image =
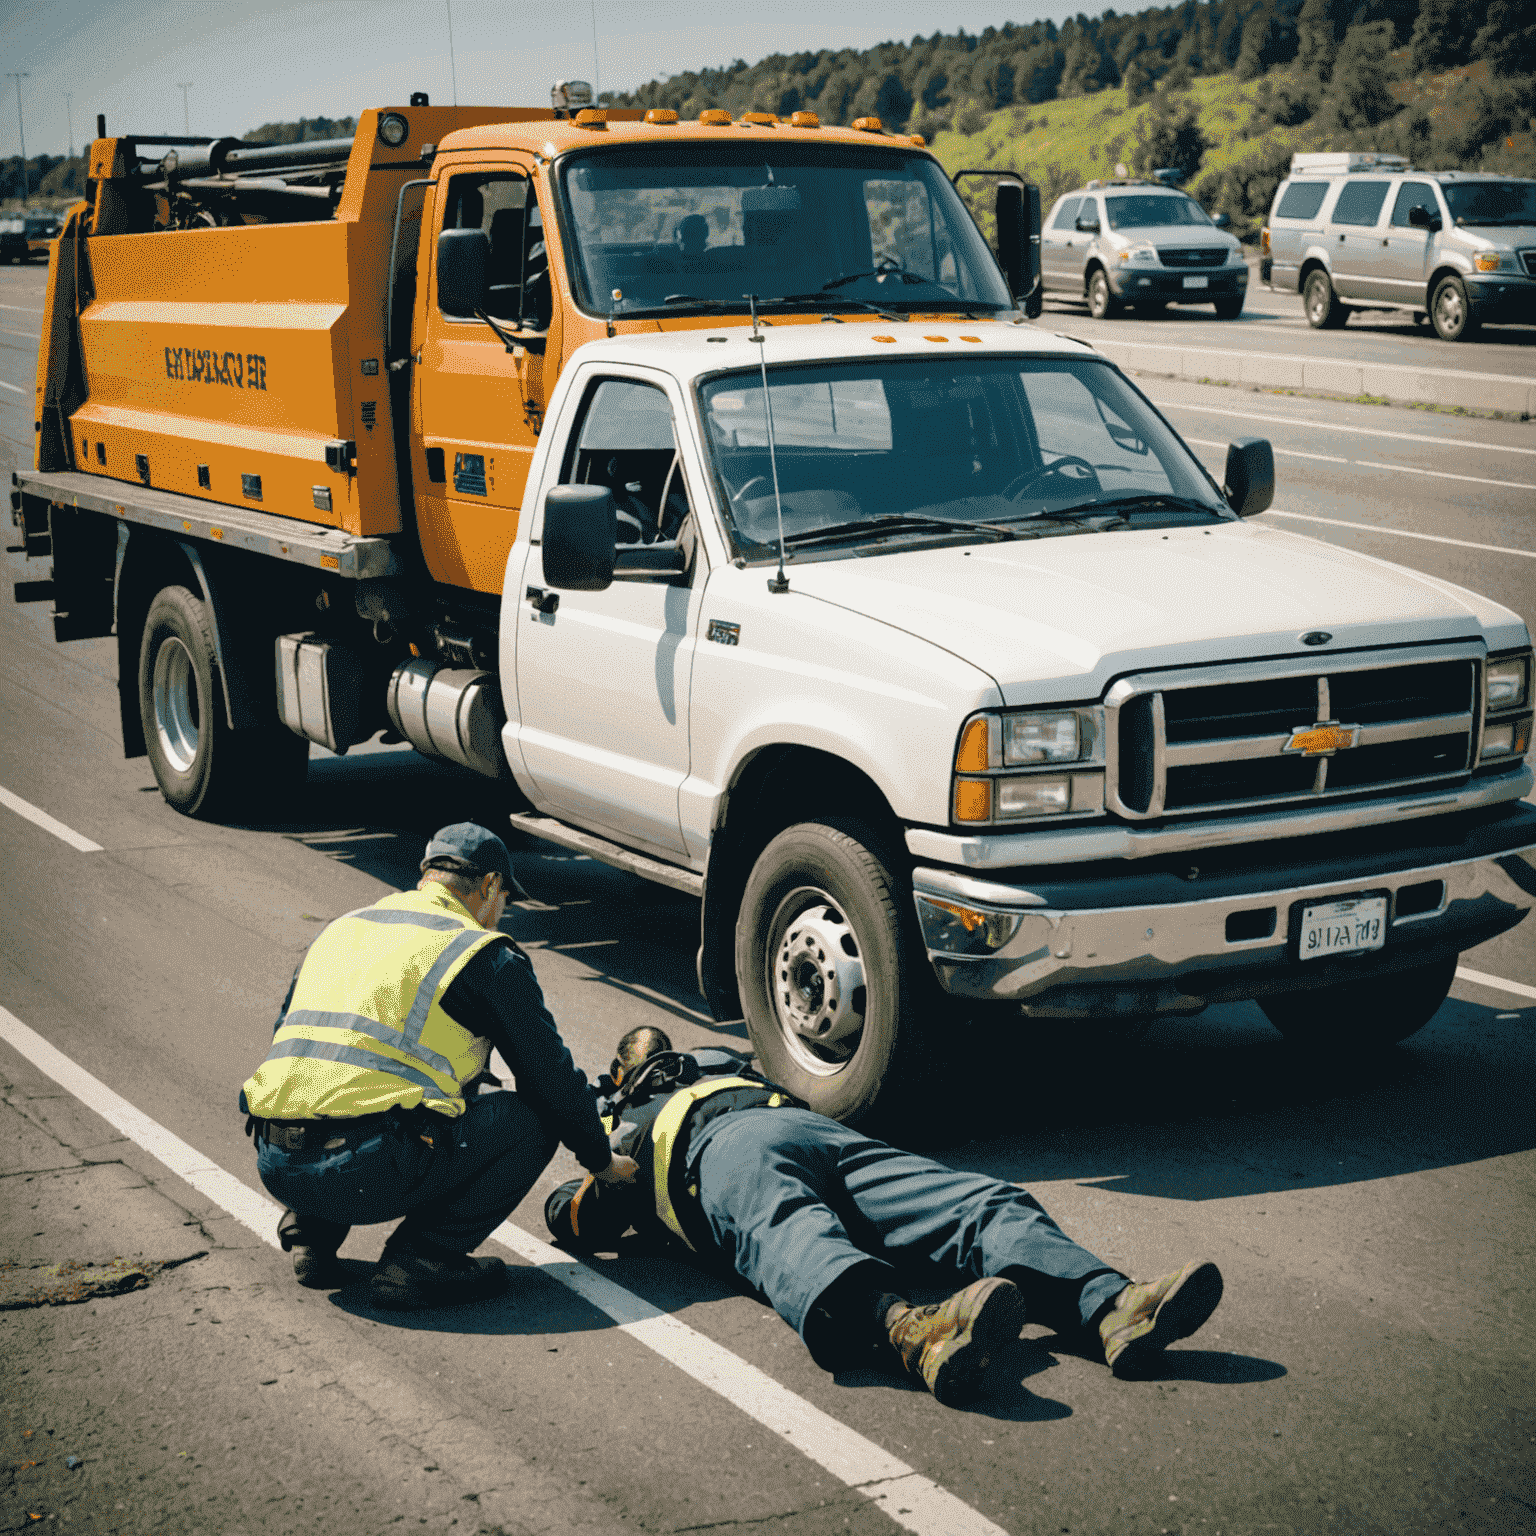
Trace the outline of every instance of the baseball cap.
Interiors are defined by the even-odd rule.
[[[501,838],[476,823],[463,822],[444,827],[436,832],[426,846],[421,865],[424,872],[435,859],[450,857],[464,861],[482,874],[494,873],[500,876],[506,889],[519,899],[529,899],[527,893],[514,875],[508,850]]]

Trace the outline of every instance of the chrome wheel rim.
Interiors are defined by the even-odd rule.
[[[1089,301],[1091,314],[1096,318],[1100,318],[1107,311],[1108,303],[1108,292],[1106,279],[1100,274],[1095,276],[1090,285]]]
[[[1435,299],[1435,317],[1440,331],[1454,334],[1460,330],[1464,319],[1464,312],[1460,293],[1453,284],[1447,283],[1440,290]]]
[[[200,714],[195,668],[188,650],[178,638],[172,636],[163,641],[155,659],[152,701],[155,728],[162,754],[170,766],[179,773],[189,773],[195,760],[199,742]]]
[[[1326,289],[1320,281],[1314,279],[1308,284],[1309,304],[1309,318],[1318,323],[1325,317],[1328,306]]]
[[[803,887],[787,896],[772,927],[768,954],[769,988],[776,1022],[792,1060],[805,1071],[823,1078],[841,1071],[856,1053],[864,1028],[867,1005],[865,968],[858,938],[839,906],[824,891]]]

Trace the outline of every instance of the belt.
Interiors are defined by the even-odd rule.
[[[335,1151],[354,1146],[394,1126],[406,1127],[399,1114],[384,1113],[340,1119],[296,1120],[254,1120],[254,1134],[269,1145],[288,1151]]]

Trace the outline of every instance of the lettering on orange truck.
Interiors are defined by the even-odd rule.
[[[267,387],[265,355],[252,353],[244,354],[227,351],[221,353],[208,349],[166,346],[164,350],[167,377],[176,381],[214,383],[236,388],[265,391]]]

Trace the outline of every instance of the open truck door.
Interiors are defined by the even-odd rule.
[[[1038,317],[1042,309],[1041,252],[1041,199],[1039,186],[1026,182],[1018,172],[969,168],[956,173],[951,180],[995,252],[1016,302],[1030,319]],[[971,192],[962,183],[967,178],[983,178],[995,184],[990,204],[983,198],[981,187]]]

